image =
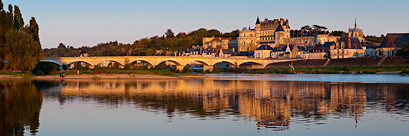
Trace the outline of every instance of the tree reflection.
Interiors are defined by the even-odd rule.
[[[0,88],[1,92],[0,97],[0,132],[4,135],[23,135],[25,129],[30,129],[31,134],[35,134],[39,126],[39,115],[42,103],[43,93],[38,91],[36,87],[32,81],[22,80],[18,81],[4,81],[0,82]]]

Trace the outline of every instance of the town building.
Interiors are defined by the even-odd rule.
[[[330,47],[330,55],[331,59],[348,58],[354,58],[363,57],[365,53],[366,48],[367,47],[363,46],[363,42],[360,42],[358,37],[349,37],[348,35],[344,34],[343,34],[336,44],[332,44]]]
[[[327,53],[328,52],[330,48],[328,47],[324,47],[324,45],[320,43],[319,43],[315,45],[315,47],[309,50],[308,51],[307,59],[324,59],[328,58]],[[331,42],[325,42],[328,43],[333,43]],[[335,45],[335,42],[333,42],[334,44],[332,45]]]
[[[384,40],[379,47],[379,48],[376,49],[376,56],[395,56],[398,51],[403,48],[404,45],[408,42],[409,42],[409,33],[388,33]]]
[[[254,58],[269,58],[271,57],[271,53],[273,50],[273,48],[271,46],[267,45],[261,45],[261,46],[257,48],[254,52],[255,52],[254,54]]]

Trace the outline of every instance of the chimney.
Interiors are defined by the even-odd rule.
[[[349,36],[348,39],[348,47],[351,48],[351,40]]]

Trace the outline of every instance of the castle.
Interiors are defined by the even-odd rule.
[[[253,51],[262,45],[268,45],[272,47],[276,47],[282,45],[290,44],[298,46],[305,46],[309,45],[314,46],[315,41],[317,41],[316,37],[312,36],[306,37],[298,37],[290,38],[290,28],[288,19],[282,19],[284,18],[269,20],[267,18],[263,21],[260,21],[258,16],[255,25],[255,29],[247,28],[243,29],[240,33],[237,39],[238,43],[238,51]],[[327,34],[325,38],[321,36],[321,38],[329,39]]]
[[[283,38],[290,38],[290,30],[289,23],[288,19],[284,20],[283,18],[271,20],[265,19],[264,21],[260,22],[259,17],[257,17],[255,29],[247,28],[249,29],[243,29],[240,33],[238,39],[237,37],[239,51],[253,51],[259,47],[261,45],[267,45],[274,46],[276,42],[277,43],[283,43]]]

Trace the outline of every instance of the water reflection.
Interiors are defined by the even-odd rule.
[[[358,123],[365,110],[382,110],[394,114],[406,114],[408,111],[407,101],[409,97],[409,93],[406,91],[409,86],[406,84],[379,84],[345,83],[307,82],[286,82],[264,81],[224,81],[195,79],[197,80],[191,80],[151,81],[146,81],[126,82],[122,81],[72,82],[66,81],[58,96],[61,104],[67,101],[77,99],[83,101],[87,101],[94,100],[101,104],[114,108],[121,104],[134,104],[137,108],[141,108],[146,111],[165,111],[170,119],[177,114],[182,115],[188,113],[197,117],[212,117],[216,119],[223,119],[224,116],[235,115],[257,122],[257,127],[271,128],[272,130],[279,131],[288,130],[292,119],[300,123],[320,125],[325,124],[325,120],[330,116],[336,118],[352,118]]]
[[[130,105],[135,108],[150,112],[164,111],[169,119],[187,114],[200,119],[210,118],[217,119],[223,119],[227,116],[235,116],[256,122],[257,128],[278,131],[288,130],[293,123],[300,123],[308,125],[325,125],[326,121],[333,119],[348,118],[353,119],[357,125],[367,111],[383,111],[395,116],[408,115],[409,109],[408,105],[409,93],[407,89],[409,85],[405,84],[383,84],[349,83],[307,82],[248,81],[233,80],[216,80],[196,79],[192,80],[136,81],[57,81],[50,82],[42,81],[22,81],[0,82],[1,93],[0,98],[0,113],[0,130],[7,135],[15,134],[20,135],[24,129],[30,129],[34,135],[39,126],[39,113],[43,99],[57,101],[62,105],[75,101],[86,102],[96,102],[100,107],[116,108],[122,105]]]
[[[0,91],[1,89],[0,98],[0,129],[1,135],[23,135],[25,130],[29,130],[32,134],[36,133],[39,126],[39,116],[43,98],[43,93],[39,92],[36,87],[32,81],[26,81],[22,80],[20,81],[6,81],[0,82]]]

